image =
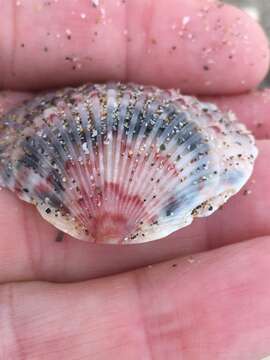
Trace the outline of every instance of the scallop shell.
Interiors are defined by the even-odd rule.
[[[185,96],[174,90],[161,90],[155,87],[145,87],[133,84],[112,83],[100,85],[90,84],[77,88],[67,88],[36,98],[5,116],[0,124],[0,185],[13,191],[22,199],[35,205],[42,216],[60,230],[80,239],[103,243],[136,243],[159,239],[191,223],[194,217],[208,216],[240,189],[250,176],[257,153],[253,138],[243,124],[237,122],[233,113],[222,114],[215,105],[202,103],[193,97]]]

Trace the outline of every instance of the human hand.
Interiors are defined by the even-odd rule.
[[[61,239],[57,230],[43,220],[33,207],[19,200],[7,190],[0,191],[0,359],[109,359],[134,359],[258,360],[270,353],[270,289],[268,283],[270,240],[270,224],[268,210],[270,204],[268,160],[270,151],[268,114],[270,110],[270,94],[268,90],[238,95],[256,87],[267,71],[269,59],[267,41],[258,25],[239,10],[204,0],[169,0],[156,0],[44,1],[24,0],[11,2],[0,0],[1,15],[0,49],[1,88],[15,90],[2,92],[0,102],[3,112],[32,94],[14,91],[30,91],[92,81],[120,80],[154,84],[163,87],[177,87],[188,93],[209,97],[223,108],[232,108],[256,135],[260,152],[252,178],[244,189],[219,211],[208,218],[198,219],[190,226],[175,233],[166,239],[140,245],[120,246],[107,245],[103,246],[77,241],[66,235]]]

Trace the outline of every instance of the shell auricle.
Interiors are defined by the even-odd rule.
[[[162,238],[192,222],[193,218],[207,216],[214,212],[244,185],[251,174],[257,153],[253,137],[242,123],[238,123],[233,113],[222,113],[215,105],[199,102],[196,98],[182,95],[177,90],[162,90],[155,87],[116,83],[102,84],[89,84],[76,88],[67,88],[35,98],[24,105],[10,112],[0,120],[0,185],[13,191],[23,200],[35,205],[42,216],[60,230],[76,238],[101,243],[138,243]]]

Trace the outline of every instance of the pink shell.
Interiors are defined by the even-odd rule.
[[[80,239],[103,243],[137,243],[161,238],[191,223],[195,216],[208,216],[242,187],[251,174],[257,153],[253,138],[244,126],[236,121],[233,113],[223,114],[214,105],[201,103],[193,97],[183,96],[174,90],[166,91],[151,87],[144,87],[132,84],[106,84],[102,85],[86,85],[75,89],[67,88],[35,99],[7,115],[2,121],[2,130],[0,138],[0,185],[15,191],[20,198],[35,205],[42,216],[62,231]]]

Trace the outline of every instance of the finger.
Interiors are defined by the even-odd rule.
[[[242,92],[257,86],[266,74],[269,61],[268,43],[260,26],[240,10],[220,3],[198,0],[172,0],[169,7],[166,0],[134,1],[116,1],[112,0],[96,1],[71,0],[67,2],[57,1],[44,1],[37,4],[35,0],[11,2],[1,0],[0,42],[1,56],[1,88],[24,89],[36,89],[75,84],[88,81],[121,80],[155,84],[164,87],[179,87],[185,92],[209,94],[232,93]]]
[[[220,210],[208,218],[195,220],[192,225],[174,233],[166,239],[139,245],[127,246],[105,246],[78,241],[67,236],[61,237],[58,231],[42,219],[34,207],[19,200],[10,192],[3,190],[0,194],[0,230],[1,234],[0,249],[0,282],[20,280],[43,279],[55,281],[75,281],[114,273],[175,257],[179,255],[188,254],[213,248],[219,247],[225,244],[241,241],[252,237],[268,235],[270,231],[269,215],[267,210],[270,205],[270,195],[269,184],[270,180],[269,163],[270,143],[263,140],[260,144],[260,155],[256,164],[254,175],[245,188],[233,198]]]
[[[0,287],[0,350],[8,358],[17,358],[22,354],[27,358],[35,359],[84,358],[101,360],[110,358],[123,359],[138,359],[196,359],[219,360],[227,359],[248,360],[260,359],[270,353],[270,307],[269,303],[270,289],[267,275],[270,270],[270,238],[259,238],[254,240],[198,255],[193,258],[178,259],[133,272],[83,283],[60,285],[45,283],[19,283]]]
[[[203,98],[205,100],[215,103],[224,111],[232,110],[237,116],[241,121],[245,122],[248,127],[253,133],[257,139],[270,139],[270,121],[269,117],[270,111],[270,89],[266,89],[261,91],[256,91],[249,93],[241,95],[235,96],[211,97]]]

